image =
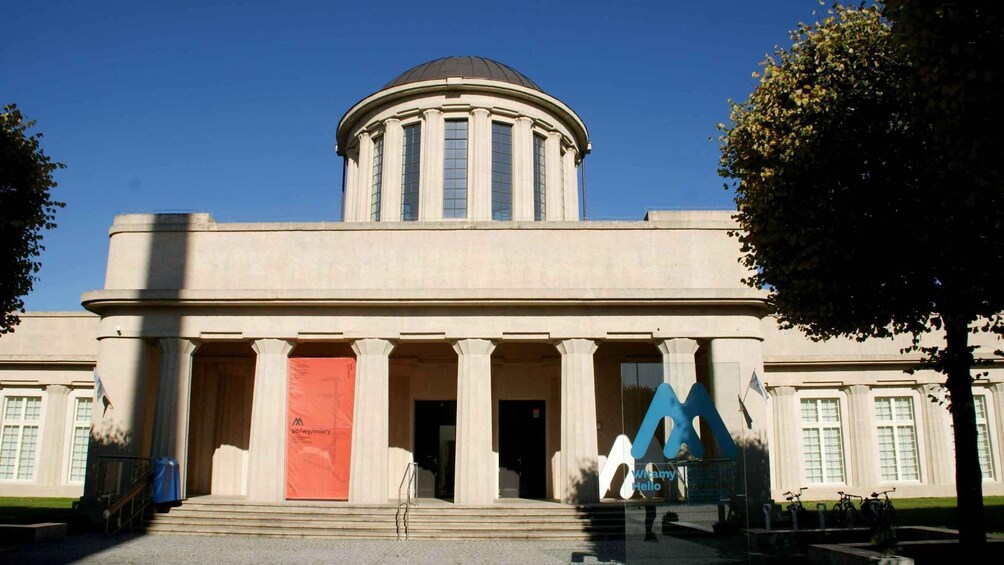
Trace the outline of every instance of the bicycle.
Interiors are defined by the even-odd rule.
[[[792,529],[797,531],[799,528],[799,517],[806,518],[807,514],[801,501],[801,493],[807,489],[807,487],[800,487],[797,493],[790,491],[783,493],[783,495],[788,503],[787,510],[791,516],[792,524]]]
[[[865,524],[875,530],[891,528],[895,518],[895,510],[887,493],[895,492],[895,487],[887,491],[871,493],[870,497],[862,499],[861,506],[861,513]],[[884,500],[880,499],[879,496],[884,496]]]
[[[831,510],[832,519],[835,526],[845,528],[853,528],[859,521],[859,514],[857,508],[855,508],[853,499],[856,498],[862,501],[864,500],[864,496],[855,495],[842,491],[838,491],[840,498],[838,502],[834,504]]]

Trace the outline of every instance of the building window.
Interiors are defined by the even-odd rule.
[[[546,211],[545,205],[546,195],[546,179],[545,156],[545,139],[543,136],[533,135],[533,176],[534,198],[534,220],[540,221],[545,219]]]
[[[92,412],[92,398],[82,397],[75,399],[73,415],[70,451],[69,473],[68,480],[72,482],[81,482],[85,479],[87,454]]]
[[[371,184],[371,221],[380,221],[382,192],[382,177],[383,155],[384,141],[382,136],[373,140],[373,166]]]
[[[34,478],[35,463],[39,437],[39,424],[41,417],[42,397],[22,396],[5,397],[3,413],[2,434],[0,438],[0,479],[9,479],[30,480]]]
[[[492,220],[512,220],[512,126],[504,123],[492,122]]]
[[[420,156],[421,152],[421,124],[416,123],[403,128],[404,132],[402,177],[402,200],[401,217],[402,221],[418,221],[419,211]]]
[[[878,444],[881,479],[885,481],[919,481],[920,479],[916,429],[912,397],[886,397],[875,399],[875,408],[878,430]]]
[[[467,213],[468,129],[468,121],[463,119],[445,121],[444,179],[444,191],[443,218],[467,218]]]
[[[845,481],[844,462],[839,400],[834,398],[801,400],[801,416],[805,478],[807,483],[841,483]]]
[[[986,395],[974,395],[974,400],[976,416],[977,438],[978,455],[981,472],[983,479],[994,479],[994,470],[992,457],[991,442],[986,400]]]

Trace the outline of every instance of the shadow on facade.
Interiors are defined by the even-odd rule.
[[[130,252],[122,253],[124,246],[142,244],[142,235],[128,232],[130,217],[123,222],[122,245],[110,245],[108,270],[117,269],[118,281],[134,280],[129,273],[145,268],[145,276],[135,282],[139,288],[113,280],[110,272],[108,290],[135,291],[135,298],[121,305],[103,305],[96,311],[115,333],[100,339],[96,372],[101,378],[106,398],[96,404],[88,454],[88,467],[83,494],[77,506],[96,530],[107,527],[102,512],[131,488],[151,464],[151,458],[164,455],[174,456],[176,441],[185,446],[186,438],[175,433],[183,410],[187,416],[187,404],[176,397],[188,386],[178,387],[179,361],[186,357],[164,339],[182,336],[180,300],[186,281],[190,228],[209,219],[203,214],[157,214],[137,223],[140,233],[149,235],[142,263],[130,262]],[[71,562],[128,540],[132,535],[91,539],[88,543],[73,543],[73,551],[50,557],[48,562]],[[165,453],[152,453],[155,442],[164,447]],[[171,439],[156,442],[155,434]]]

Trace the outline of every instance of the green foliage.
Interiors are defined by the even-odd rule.
[[[759,83],[747,101],[732,104],[731,124],[722,124],[720,172],[735,188],[744,264],[754,270],[746,283],[766,290],[783,327],[797,326],[818,340],[841,334],[861,338],[907,332],[917,335],[940,328],[945,315],[981,323],[979,329],[1002,332],[1004,253],[1004,190],[999,157],[1004,151],[1000,123],[1001,77],[989,60],[1002,47],[1000,19],[984,22],[966,21],[966,30],[997,26],[984,34],[1000,44],[994,52],[991,43],[929,46],[930,17],[899,29],[876,7],[848,8],[837,5],[820,23],[800,25],[792,35],[794,44],[764,61]],[[895,15],[934,13],[899,1]],[[936,362],[941,351],[928,350]],[[968,59],[976,68],[961,64]],[[980,122],[996,127],[979,128]]]
[[[752,270],[745,283],[764,290],[782,328],[798,327],[815,340],[843,335],[863,339],[908,332],[914,336],[912,350],[927,354],[923,366],[945,373],[951,401],[957,460],[957,489],[964,542],[982,539],[982,495],[977,453],[971,367],[980,363],[968,341],[970,332],[1004,332],[1004,172],[1000,161],[1004,151],[1004,75],[998,70],[1000,53],[1004,52],[1004,8],[984,0],[966,1],[889,0],[885,5],[849,7],[835,5],[819,23],[798,25],[790,49],[778,48],[763,64],[758,83],[747,101],[732,104],[730,124],[722,124],[720,173],[735,188],[742,263]],[[945,347],[920,347],[920,336],[931,331],[943,331]]]
[[[41,133],[30,134],[28,130],[34,126],[34,122],[25,119],[14,104],[5,105],[0,116],[0,335],[12,331],[19,322],[16,312],[23,311],[23,297],[31,290],[41,263],[35,260],[44,249],[42,245],[42,230],[54,228],[55,209],[65,205],[50,198],[50,190],[57,186],[52,173],[65,165],[51,160],[40,146]]]

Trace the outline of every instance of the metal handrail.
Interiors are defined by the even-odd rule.
[[[105,519],[105,533],[113,536],[127,526],[132,530],[137,520],[141,520],[151,501],[151,482],[153,470],[149,458],[124,456],[100,456],[99,461],[99,476],[103,477],[107,468],[108,460],[122,460],[141,461],[147,463],[142,469],[134,467],[132,480],[130,486],[112,502],[111,498],[114,493],[101,493],[100,489],[103,485],[103,478],[99,484],[99,498],[105,498],[110,505],[101,513]]]
[[[416,505],[413,501],[412,493],[415,486],[415,476],[416,462],[408,462],[398,490],[398,505],[395,520],[397,539],[400,540],[403,526],[404,535],[404,539],[408,541],[409,529],[409,519],[410,507]],[[403,500],[402,492],[403,488],[407,493],[407,498]]]

